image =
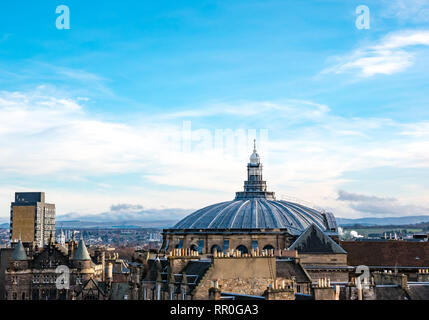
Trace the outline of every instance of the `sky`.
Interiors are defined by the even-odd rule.
[[[141,216],[147,219],[179,219],[188,212],[216,202],[232,200],[246,178],[246,166],[256,138],[269,190],[276,192],[277,199],[293,200],[333,212],[336,216],[349,218],[418,215],[429,214],[429,0],[325,1],[236,0],[232,1],[85,1],[69,0],[18,1],[2,0],[0,7],[0,220],[8,221],[12,202],[16,191],[44,191],[48,202],[56,204],[57,216],[78,217],[104,215],[115,217]],[[358,28],[356,21],[363,13],[355,9],[363,4],[369,11],[369,28]],[[65,28],[64,11],[55,12],[60,4],[69,7],[69,28]]]

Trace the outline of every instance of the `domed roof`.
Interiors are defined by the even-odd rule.
[[[253,152],[250,158],[250,163],[253,165],[259,164],[260,162],[260,158],[257,152],[255,152],[257,151]]]
[[[318,211],[296,203],[285,201],[272,200],[261,198],[236,200],[215,204],[201,209],[186,217],[175,225],[172,229],[277,229],[287,229],[290,234],[296,235],[300,234],[311,225],[314,224],[323,230],[330,231],[336,228],[335,218],[329,213],[322,213]]]
[[[254,140],[254,148],[253,152],[250,157],[250,164],[255,165],[259,164],[260,162],[260,158],[258,152],[257,154],[256,145],[256,140]]]
[[[189,215],[179,222],[169,230],[180,229],[273,229],[286,229],[291,235],[299,235],[311,225],[314,224],[324,231],[330,231],[337,232],[337,227],[335,217],[330,213],[323,213],[300,204],[286,201],[276,200],[274,192],[267,191],[266,184],[262,177],[262,165],[256,150],[256,142],[248,166],[248,179],[244,184],[244,191],[236,193],[236,197],[233,201],[229,201],[215,204],[201,209]]]

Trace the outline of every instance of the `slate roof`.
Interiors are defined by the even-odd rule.
[[[81,239],[78,244],[78,247],[74,253],[72,260],[91,260],[91,259],[83,239]]]
[[[413,285],[409,284],[409,288],[408,292],[411,299],[414,300],[429,300],[429,285],[427,284],[423,285],[421,284],[417,284]]]
[[[342,254],[346,254],[347,252],[333,240],[327,235],[317,226],[313,224],[307,228],[288,249],[291,250],[296,250],[300,253],[325,253]]]
[[[291,235],[299,235],[312,224],[316,224],[320,228],[324,230],[336,229],[337,227],[334,216],[331,214],[322,213],[318,211],[296,203],[285,201],[275,200],[271,200],[263,198],[253,198],[251,199],[235,200],[226,202],[218,203],[201,209],[189,215],[175,225],[172,229],[258,229],[262,228],[271,229],[287,229]]]
[[[376,299],[379,300],[409,300],[409,296],[407,295],[406,291],[399,286],[376,286],[375,289]]]
[[[296,282],[300,283],[305,282],[311,282],[311,279],[304,269],[300,264],[295,262],[294,260],[278,259],[276,262],[276,276],[279,277],[283,277],[289,279],[293,277],[297,278],[296,279]]]
[[[198,276],[199,279],[201,279],[211,265],[211,261],[190,261],[185,267],[182,271],[183,272],[184,272],[188,275],[193,275]]]
[[[129,294],[130,296],[130,287],[128,283],[129,282],[121,282],[117,283],[112,283],[111,286],[110,293],[110,297],[108,297],[112,300],[125,300],[124,298],[127,294],[128,298],[129,299],[130,299]]]
[[[28,260],[24,247],[21,240],[19,240],[12,254],[12,259],[16,261],[24,261]]]
[[[359,265],[376,266],[387,266],[410,267],[429,267],[429,242],[416,242],[400,241],[345,241],[341,242],[341,246],[348,252],[348,265],[355,266]]]

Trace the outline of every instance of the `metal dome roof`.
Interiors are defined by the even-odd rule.
[[[299,235],[311,225],[314,224],[322,230],[337,232],[337,227],[335,217],[330,213],[323,213],[299,204],[287,201],[276,200],[274,192],[267,191],[266,184],[262,177],[262,165],[256,150],[256,141],[253,152],[248,168],[248,179],[244,184],[244,191],[236,193],[236,197],[233,201],[229,201],[215,204],[201,209],[189,215],[179,222],[169,230],[180,229],[285,229],[292,235]]]
[[[251,199],[236,200],[215,204],[201,209],[186,217],[175,225],[172,229],[264,229],[286,229],[292,234],[300,234],[311,225],[314,224],[323,230],[331,231],[336,228],[335,218],[329,213],[322,213],[318,211],[296,203],[286,201],[270,200],[262,198],[255,198]]]

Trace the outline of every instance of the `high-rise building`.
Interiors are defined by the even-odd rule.
[[[45,202],[45,192],[15,192],[15,201],[11,203],[11,217],[10,222],[11,242],[16,243],[20,239],[25,246],[36,245],[42,247],[48,243],[51,235],[55,238],[55,204],[50,204]]]

